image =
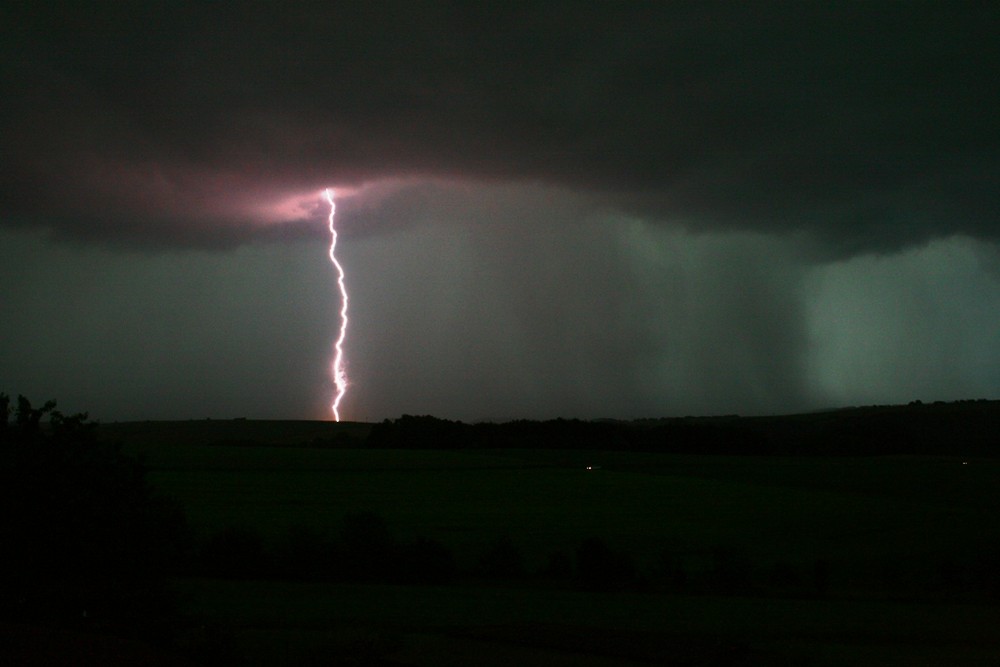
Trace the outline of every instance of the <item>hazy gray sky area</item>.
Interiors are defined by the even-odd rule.
[[[736,3],[454,2],[195,3],[151,2],[0,8],[0,388],[105,420],[203,417],[330,418],[330,367],[339,303],[329,259],[324,187],[338,192],[338,254],[347,272],[351,321],[345,348],[350,386],[340,410],[344,419],[377,420],[406,413],[464,419],[640,417],[722,413],[755,414],[876,403],[1000,397],[1000,124],[997,120],[1000,10],[993,3],[799,2]]]

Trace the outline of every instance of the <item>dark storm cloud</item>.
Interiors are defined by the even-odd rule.
[[[73,11],[43,2],[2,11],[2,66],[0,219],[7,224],[48,224],[75,235],[156,244],[230,244],[252,236],[269,218],[273,201],[323,187],[406,177],[536,181],[593,193],[609,206],[699,229],[806,230],[836,253],[883,249],[958,232],[995,240],[1000,220],[996,66],[1000,60],[995,3],[605,3],[581,2],[495,3],[434,2],[280,3],[151,3],[78,4]],[[300,221],[316,220],[317,211],[301,211]],[[293,224],[276,234],[301,234]]]

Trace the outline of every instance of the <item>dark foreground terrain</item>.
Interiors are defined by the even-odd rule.
[[[1000,661],[1000,527],[994,515],[1000,497],[999,404],[979,402],[863,408],[790,417],[653,420],[633,423],[564,421],[469,425],[411,416],[376,425],[242,420],[108,424],[99,426],[100,440],[118,442],[126,458],[143,460],[144,481],[153,497],[171,508],[170,560],[158,569],[163,595],[113,598],[106,611],[80,609],[73,618],[6,616],[0,649],[26,664],[466,665],[984,665]],[[104,575],[126,588],[139,580]]]

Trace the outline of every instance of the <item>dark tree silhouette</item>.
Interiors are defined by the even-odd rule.
[[[66,416],[55,410],[54,400],[35,409],[26,397],[19,396],[12,424],[8,418],[10,401],[5,394],[0,397],[0,522],[0,541],[4,546],[5,564],[0,571],[0,599],[4,600],[0,616],[9,620],[93,618],[128,618],[162,603],[166,569],[177,557],[184,532],[183,516],[172,505],[153,496],[139,463],[121,453],[118,447],[98,441],[96,427],[84,414]]]

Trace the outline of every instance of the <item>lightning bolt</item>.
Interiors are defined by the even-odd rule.
[[[336,388],[336,393],[331,407],[336,421],[340,422],[339,406],[346,392],[348,384],[344,358],[343,345],[346,337],[348,322],[348,295],[345,283],[345,271],[335,255],[337,236],[334,221],[336,209],[332,190],[328,188],[324,192],[324,196],[330,207],[328,219],[328,226],[331,237],[331,241],[329,249],[329,257],[337,272],[337,283],[341,300],[341,307],[339,313],[339,321],[340,325],[338,336],[334,344],[335,354],[332,364],[332,375]]]

